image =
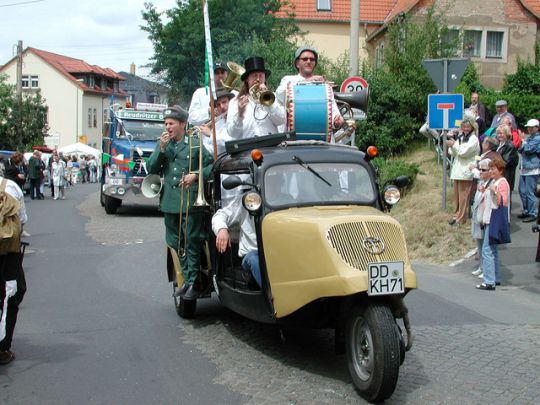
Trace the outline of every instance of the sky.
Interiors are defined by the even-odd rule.
[[[141,14],[145,2],[151,1],[159,12],[176,7],[176,0],[0,0],[0,66],[15,56],[17,42],[22,39],[24,48],[31,47],[83,60],[90,64],[112,69],[118,72],[123,71],[129,72],[130,64],[135,62],[137,75],[145,77],[149,74],[149,70],[142,67],[150,62],[154,50],[145,32],[139,28],[143,23]]]

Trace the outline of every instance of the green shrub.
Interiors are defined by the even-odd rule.
[[[414,184],[416,177],[420,172],[420,168],[418,164],[406,162],[405,160],[397,158],[393,159],[386,159],[382,157],[378,157],[373,160],[373,164],[378,168],[380,185],[382,185],[388,180],[401,176],[408,176],[410,180],[408,187],[409,189]]]
[[[503,89],[503,93],[523,96],[524,95],[535,95],[540,93],[540,66],[536,66],[529,62],[518,59],[517,62],[517,69],[515,73],[505,75],[505,83]]]
[[[480,94],[480,98],[493,117],[496,113],[495,108],[495,102],[498,100],[503,99],[508,102],[508,110],[515,116],[518,126],[523,126],[529,119],[534,118],[540,119],[540,96],[534,95],[521,95],[498,93],[494,93],[490,94]]]

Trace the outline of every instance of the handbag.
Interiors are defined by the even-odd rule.
[[[492,209],[491,214],[489,228],[489,244],[502,244],[511,243],[509,222],[508,219],[508,207],[504,207],[504,206],[496,209]]]

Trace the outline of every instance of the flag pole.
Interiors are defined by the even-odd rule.
[[[208,9],[208,5],[206,0],[202,0],[205,36],[205,43],[208,74],[209,79],[208,82],[210,97],[210,113],[211,117],[212,139],[214,160],[217,160],[217,144],[216,140],[215,117],[214,101],[216,93],[216,90],[214,84],[214,75],[211,37],[209,16]]]

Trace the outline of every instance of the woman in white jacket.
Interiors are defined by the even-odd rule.
[[[477,134],[477,127],[475,122],[472,122],[466,118],[461,124],[460,132],[454,137],[447,140],[450,154],[453,158],[451,170],[451,179],[454,180],[454,188],[455,210],[453,217],[449,222],[450,225],[466,223],[468,216],[468,211],[472,194],[474,187],[473,174],[469,167],[475,160],[475,156],[479,154],[480,149]]]
[[[64,161],[59,159],[60,158],[56,155],[53,156],[52,171],[54,191],[54,200],[57,200],[61,193],[61,198],[65,199],[64,191],[65,179],[65,165]]]

